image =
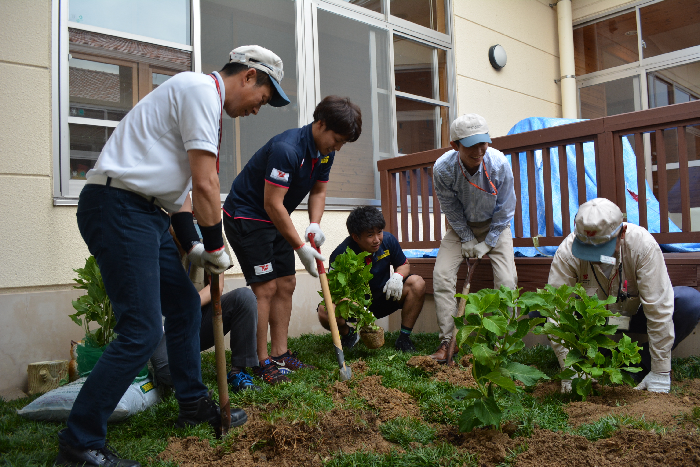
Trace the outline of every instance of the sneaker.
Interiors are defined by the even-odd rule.
[[[355,328],[348,325],[349,331],[347,335],[341,337],[341,342],[342,348],[347,349],[353,348],[358,342],[360,337]]]
[[[236,373],[230,372],[227,376],[227,380],[233,391],[236,392],[247,390],[259,391],[261,388],[253,383],[251,376],[244,372],[242,371]]]
[[[176,423],[176,427],[181,428],[189,426],[195,426],[207,422],[214,428],[218,435],[221,429],[221,415],[219,406],[211,397],[211,392],[210,394],[195,401],[189,402],[179,402],[179,414]],[[233,428],[243,425],[247,420],[247,414],[243,409],[237,408],[231,408],[231,414],[230,427]]]
[[[266,383],[272,385],[280,383],[288,382],[289,380],[285,374],[281,373],[276,364],[268,358],[263,363],[261,366],[254,367],[252,370],[254,376],[261,378]]]
[[[395,349],[404,352],[415,352],[416,350],[414,343],[411,340],[409,336],[401,332],[395,343]]]
[[[280,370],[287,369],[292,372],[302,369],[316,369],[316,367],[304,363],[300,361],[292,351],[288,350],[286,352],[278,357],[269,357],[276,365]]]
[[[103,467],[141,467],[141,464],[135,461],[126,459],[121,459],[116,452],[106,445],[104,447],[96,449],[81,449],[75,448],[69,445],[59,437],[59,453],[55,460],[54,466],[63,466],[74,467],[83,466],[90,467],[94,466]]]

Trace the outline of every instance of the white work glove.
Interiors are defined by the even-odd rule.
[[[466,258],[468,258],[475,257],[474,248],[477,246],[478,242],[475,237],[471,240],[466,242],[462,242],[461,244],[461,248],[462,256]]]
[[[205,267],[202,259],[202,255],[205,251],[203,244],[198,242],[194,244],[190,251],[187,253],[189,261],[196,266],[201,268]]]
[[[474,248],[474,256],[475,256],[480,259],[486,254],[491,251],[492,247],[488,246],[485,242],[479,242]]]
[[[324,257],[317,251],[308,244],[304,243],[302,246],[295,250],[306,270],[314,277],[319,277],[316,264],[316,260],[325,261],[325,257]]]
[[[211,274],[221,274],[227,270],[232,264],[230,259],[224,248],[222,248],[214,252],[210,252],[204,251],[201,256],[202,267]]]
[[[394,272],[391,277],[386,283],[382,291],[386,293],[386,299],[389,300],[391,296],[396,302],[400,300],[402,296],[403,286],[403,281],[404,277],[399,273]]]
[[[651,392],[666,393],[670,392],[671,380],[670,372],[659,373],[649,372],[635,389],[641,390],[645,389]]]
[[[310,232],[314,234],[314,241],[316,246],[320,248],[325,241],[325,236],[318,223],[311,223],[307,228],[305,232],[305,241],[310,242],[309,236]]]

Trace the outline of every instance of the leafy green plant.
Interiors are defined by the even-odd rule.
[[[460,431],[469,431],[478,426],[488,425],[499,427],[503,413],[498,404],[496,387],[512,393],[518,393],[525,390],[515,384],[515,379],[530,387],[541,379],[549,379],[544,373],[533,367],[512,361],[508,357],[524,347],[523,337],[535,326],[544,322],[543,318],[528,319],[528,305],[532,292],[524,294],[520,298],[519,289],[512,290],[502,286],[500,290],[484,289],[466,296],[460,294],[456,295],[467,300],[464,317],[455,318],[457,330],[456,343],[462,348],[466,343],[471,348],[472,354],[470,360],[473,376],[478,388],[461,389],[452,396],[467,401],[466,406],[459,418],[458,423]]]
[[[357,319],[357,329],[367,326],[376,329],[374,323],[376,319],[368,309],[372,302],[369,280],[374,276],[370,272],[372,264],[365,264],[365,258],[371,253],[363,252],[356,254],[348,247],[345,253],[338,255],[327,274],[328,283],[332,299],[336,306],[336,315],[345,319],[352,318]],[[319,295],[323,297],[322,291],[318,291]]]
[[[84,289],[88,293],[71,302],[77,312],[69,316],[74,322],[85,329],[86,343],[94,347],[104,347],[114,339],[114,328],[116,321],[110,300],[106,292],[99,268],[94,257],[90,256],[86,261],[85,268],[73,269],[79,276],[73,280],[79,285],[74,285],[74,289]],[[90,328],[90,322],[95,322],[99,327],[91,332]]]
[[[632,385],[636,384],[628,372],[638,372],[642,369],[631,365],[641,362],[640,349],[625,333],[618,343],[606,336],[614,334],[618,326],[607,324],[607,318],[620,315],[607,310],[605,306],[615,302],[616,297],[609,297],[605,300],[599,300],[596,294],[589,298],[580,283],[574,287],[563,285],[558,288],[548,285],[533,298],[531,309],[536,309],[549,321],[534,331],[535,334],[548,334],[550,338],[558,341],[569,351],[564,363],[567,368],[555,376],[556,379],[572,379],[572,392],[584,400],[593,392],[592,381],[593,377],[602,385],[620,384],[625,383]]]

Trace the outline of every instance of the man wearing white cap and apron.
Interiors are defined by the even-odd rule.
[[[604,198],[596,198],[581,205],[575,219],[575,229],[558,248],[552,262],[548,283],[554,286],[582,284],[589,296],[596,294],[601,299],[617,295],[617,303],[608,306],[623,315],[612,324],[618,324],[618,332],[648,334],[648,342],[642,344],[642,372],[631,375],[641,383],[636,388],[656,392],[670,392],[671,350],[694,330],[700,318],[700,292],[690,287],[672,287],[661,249],[651,234],[644,228],[633,224],[623,223],[623,215],[618,206]],[[568,351],[559,343],[550,341],[562,367]],[[562,392],[571,392],[571,380],[562,380]]]
[[[447,230],[442,239],[433,274],[434,296],[441,343],[438,349],[431,357],[442,364],[447,360],[448,347],[454,330],[454,317],[457,312],[456,288],[457,272],[464,258],[489,256],[493,271],[495,288],[505,285],[510,288],[516,288],[517,280],[510,223],[514,216],[516,201],[512,171],[509,162],[501,152],[488,146],[491,141],[487,124],[484,118],[476,114],[467,114],[455,119],[450,128],[450,145],[454,150],[444,154],[435,163],[433,169],[434,189],[448,223]]]
[[[130,384],[154,352],[163,332],[162,314],[166,317],[165,328],[172,379],[180,409],[177,426],[185,426],[208,422],[216,428],[220,425],[219,409],[201,380],[199,331],[201,316],[199,295],[180,263],[179,254],[169,230],[171,222],[179,241],[193,263],[213,274],[220,274],[232,264],[223,243],[218,171],[223,112],[234,118],[257,113],[262,105],[282,106],[290,103],[279,84],[283,74],[282,61],[272,51],[256,46],[245,46],[232,50],[228,64],[218,73],[205,74],[186,72],[174,76],[143,99],[125,116],[105,145],[81,192],[77,213],[78,227],[91,253],[97,260],[116,319],[116,338],[106,349],[85,382],[74,404],[65,429],[59,433],[59,453],[55,465],[119,466],[124,467],[139,466],[138,462],[122,459],[105,445],[107,420]],[[192,211],[181,208],[191,190],[194,198],[194,209],[202,235],[202,244],[194,227]],[[244,411],[236,409],[231,412],[231,426],[242,425],[248,419]]]

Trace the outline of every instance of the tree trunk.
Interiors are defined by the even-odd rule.
[[[38,362],[29,364],[27,369],[28,375],[28,394],[44,393],[49,391],[58,387],[61,380],[67,376],[68,372],[68,360],[58,360],[56,361],[50,361]]]

